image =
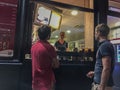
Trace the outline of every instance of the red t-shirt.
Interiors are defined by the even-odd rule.
[[[57,55],[53,46],[51,45],[46,41],[39,41],[37,42],[33,45],[31,49],[32,61],[32,86],[34,90],[50,90],[51,86],[52,83],[56,81],[55,80],[54,74],[52,68],[52,60],[54,57],[55,59]]]

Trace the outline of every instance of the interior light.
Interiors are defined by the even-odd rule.
[[[58,38],[57,34],[55,37],[56,38]]]
[[[115,25],[115,26],[119,26],[120,24],[120,22],[116,22]]]
[[[76,10],[74,10],[70,13],[74,16],[78,14],[78,11]]]
[[[68,35],[70,33],[72,32],[69,30],[67,30]]]

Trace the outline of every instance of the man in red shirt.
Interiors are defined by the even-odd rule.
[[[50,42],[46,41],[50,38],[51,32],[51,28],[49,26],[43,25],[42,27],[38,29],[38,31],[39,41],[38,41],[33,45],[31,49],[32,63],[32,86],[33,90],[52,90],[52,88],[55,82],[55,77],[52,69],[54,68],[58,68],[59,66],[59,61],[57,59],[57,55],[55,51],[53,46],[48,43]]]

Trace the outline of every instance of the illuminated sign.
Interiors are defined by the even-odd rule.
[[[44,7],[39,7],[38,9],[36,21],[35,22],[39,24],[43,24],[48,25],[49,23],[51,12],[52,11]]]
[[[49,24],[52,28],[57,29],[60,27],[61,19],[61,15],[55,12],[52,12],[50,23],[51,24]]]
[[[51,10],[53,9],[46,6],[39,4],[37,4],[37,8],[36,9],[34,23],[38,25],[48,25],[55,29],[59,29],[61,21],[62,16],[58,13],[53,10]]]

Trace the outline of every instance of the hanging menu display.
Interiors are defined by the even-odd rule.
[[[34,23],[40,26],[41,25],[48,25],[52,27],[54,29],[59,29],[61,23],[62,17],[62,15],[58,13],[51,8],[46,6],[47,5],[37,4],[37,6],[35,14],[35,18]]]
[[[15,35],[16,27],[17,9],[18,0],[0,0],[0,57],[11,57],[13,56],[14,48],[14,43]]]

